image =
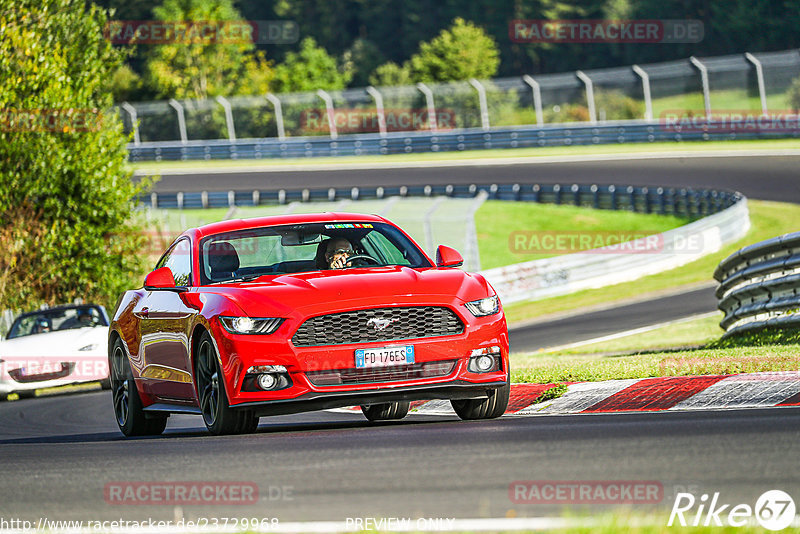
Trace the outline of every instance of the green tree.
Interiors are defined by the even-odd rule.
[[[400,66],[392,62],[388,62],[376,68],[369,78],[369,84],[376,86],[389,86],[410,85],[412,82],[410,70],[407,64]]]
[[[359,38],[354,41],[352,46],[343,53],[342,58],[342,70],[351,76],[350,85],[356,87],[363,87],[369,84],[369,77],[374,70],[385,61],[385,57],[380,51],[374,43],[366,39]]]
[[[307,36],[301,43],[299,52],[288,52],[285,62],[275,67],[274,85],[277,92],[291,92],[310,91],[320,89],[328,89],[332,90],[343,89],[348,83],[352,74],[348,72],[342,72],[337,65],[336,59],[329,55],[325,49],[317,45],[315,40]]]
[[[486,34],[484,30],[457,17],[450,28],[443,31],[431,41],[420,45],[419,52],[409,59],[413,78],[417,81],[430,82],[460,81],[472,78],[484,79],[493,77],[496,73],[500,62],[499,53],[494,39]]]
[[[204,98],[242,94],[262,94],[268,91],[273,72],[263,53],[256,52],[253,42],[199,37],[153,46],[148,53],[146,68],[148,82],[158,95],[165,98]],[[244,22],[230,0],[167,0],[153,11],[157,20],[174,22],[187,21]]]
[[[98,8],[81,0],[17,0],[13,6],[0,11],[0,111],[0,233],[0,309],[21,309],[68,301],[78,297],[112,306],[120,291],[140,278],[140,261],[144,240],[130,218],[136,197],[145,189],[132,183],[126,148],[128,139],[115,112],[109,110],[112,103],[106,82],[122,63],[122,57],[102,35],[106,17]]]

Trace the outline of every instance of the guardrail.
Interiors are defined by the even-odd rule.
[[[723,260],[715,270],[714,277],[719,283],[716,293],[719,309],[726,314],[719,325],[727,331],[725,336],[741,332],[758,330],[768,327],[800,326],[800,231],[780,236],[745,247]]]
[[[415,196],[419,197],[444,196],[459,198],[473,198],[483,191],[493,200],[527,201],[588,207],[596,209],[624,210],[645,213],[668,214],[694,218],[703,217],[723,210],[733,205],[743,198],[739,193],[704,189],[624,186],[616,185],[544,184],[517,184],[512,184],[428,185],[410,186],[297,189],[220,191],[153,193],[139,197],[143,205],[155,208],[210,208],[280,204],[299,202],[384,199],[395,196],[406,197]]]
[[[800,129],[778,131],[770,128],[742,131],[721,130],[714,127],[683,129],[679,126],[669,126],[646,120],[615,121],[601,125],[574,124],[536,127],[491,128],[487,130],[477,128],[438,132],[403,132],[380,134],[360,134],[340,135],[335,139],[317,136],[284,138],[262,138],[252,139],[145,142],[128,145],[130,162],[150,161],[283,158],[374,155],[475,150],[480,149],[543,147],[602,144],[713,140],[756,139],[773,139],[800,136]]]

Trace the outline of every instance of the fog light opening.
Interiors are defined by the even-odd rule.
[[[486,356],[481,356],[477,358],[476,363],[478,370],[485,372],[489,371],[494,365],[494,358],[490,356],[484,355]]]
[[[277,385],[278,381],[273,374],[266,373],[258,375],[257,382],[259,387],[264,390],[271,390]]]

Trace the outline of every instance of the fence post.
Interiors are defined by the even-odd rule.
[[[183,106],[175,99],[169,99],[169,105],[175,109],[177,114],[180,135],[182,144],[186,144],[188,140],[187,135],[185,119],[184,110]]]
[[[642,85],[645,104],[645,114],[644,119],[648,121],[652,121],[653,117],[652,102],[649,76],[644,69],[643,69],[638,65],[633,65],[632,68],[635,73],[642,79]]]
[[[432,132],[436,132],[437,130],[436,112],[433,94],[429,87],[425,83],[419,82],[416,86],[424,95],[426,99],[427,106],[429,118],[429,127]]]
[[[236,137],[232,112],[231,106],[229,101],[225,97],[221,96],[217,96],[216,100],[223,108],[225,113],[227,132],[228,130],[228,136],[230,141],[235,141]]]
[[[386,137],[387,131],[385,117],[385,113],[383,101],[381,93],[373,86],[366,87],[366,92],[375,99],[379,130],[381,137]]]
[[[275,113],[278,136],[279,140],[285,140],[285,133],[283,117],[282,112],[282,106],[280,101],[278,97],[271,93],[267,93],[265,97],[269,102],[273,104],[274,109]]]
[[[710,92],[708,74],[706,66],[694,56],[690,56],[690,62],[700,71],[704,98],[704,104],[707,121],[711,121],[711,113]]]
[[[590,78],[583,71],[579,70],[575,72],[579,79],[584,82],[588,107],[589,116],[590,120],[590,124],[597,124],[595,101],[594,100],[593,84]]]
[[[138,121],[137,112],[134,106],[126,101],[121,104],[121,106],[128,114],[132,125],[132,129],[134,136],[134,146],[140,146],[140,138],[138,126]]]
[[[522,80],[532,88],[534,106],[537,120],[537,126],[542,128],[543,124],[542,102],[540,85],[530,75],[524,75]]]
[[[331,139],[337,139],[338,135],[335,122],[335,111],[332,99],[328,93],[322,89],[318,89],[316,93],[324,102],[326,107],[326,113],[328,121],[330,135]]]
[[[744,57],[755,66],[761,105],[763,115],[768,115],[768,110],[766,96],[764,76],[763,73],[763,67],[761,61],[756,58],[753,54],[747,52]]]
[[[483,130],[490,130],[490,124],[485,88],[476,78],[472,78],[468,81],[478,92],[480,111],[481,109],[481,126]]]

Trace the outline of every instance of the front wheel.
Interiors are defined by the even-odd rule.
[[[407,415],[410,408],[410,401],[399,401],[397,402],[376,404],[374,405],[362,405],[361,409],[366,418],[371,421],[398,420],[403,418]]]
[[[109,366],[110,374],[109,381],[112,392],[113,406],[116,420],[121,432],[126,436],[160,435],[164,430],[169,416],[145,413],[134,380],[128,359],[121,339],[117,338],[114,343],[109,359]]]
[[[206,331],[201,338],[198,346],[197,359],[196,381],[200,406],[204,422],[208,430],[213,434],[218,435],[248,433],[254,432],[258,425],[258,419],[250,410],[236,409],[229,407],[218,356],[210,335]]]
[[[490,419],[496,418],[503,415],[508,405],[510,393],[510,382],[504,386],[488,392],[488,397],[484,399],[473,399],[451,400],[451,405],[458,416],[463,420]]]

